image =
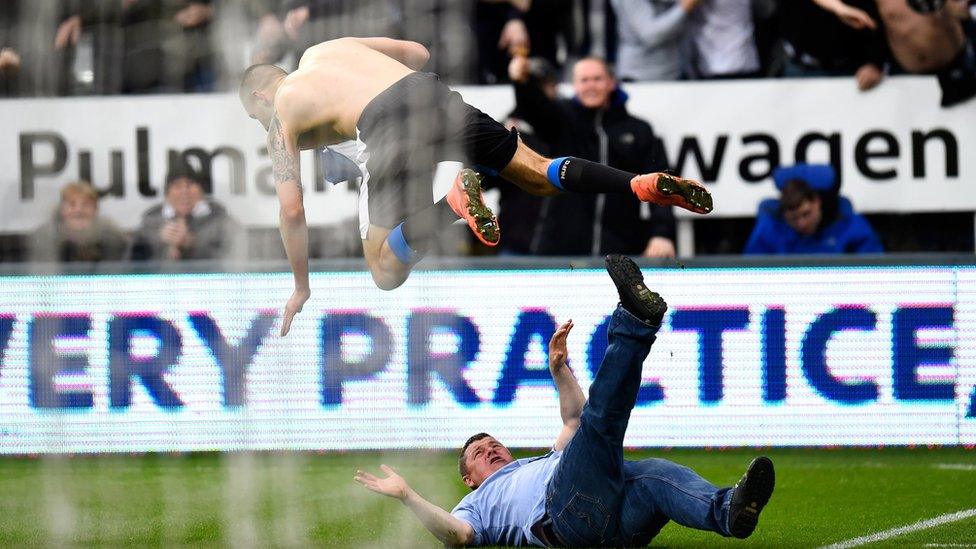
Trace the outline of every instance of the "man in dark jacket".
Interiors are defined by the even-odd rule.
[[[531,124],[537,137],[550,146],[554,155],[572,155],[635,173],[666,170],[667,166],[662,145],[649,124],[630,115],[625,108],[626,94],[620,89],[605,62],[596,58],[583,58],[573,66],[574,99],[551,99],[537,86],[529,82],[529,59],[517,56],[509,66],[510,77],[515,83],[516,115]],[[612,253],[658,257],[674,257],[674,218],[670,206],[644,205],[634,196],[622,194],[570,195],[546,198],[540,213],[538,247],[532,252],[541,255],[601,255]]]

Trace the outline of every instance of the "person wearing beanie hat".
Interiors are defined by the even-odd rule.
[[[225,259],[239,257],[242,231],[238,224],[228,213],[225,208],[208,196],[211,186],[209,175],[202,170],[195,170],[183,159],[171,163],[164,185],[164,202],[147,210],[144,214],[133,244],[132,258],[138,260],[170,261],[196,259]]]

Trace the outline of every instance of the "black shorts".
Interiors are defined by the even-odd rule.
[[[370,224],[392,229],[410,215],[433,204],[432,188],[436,165],[442,161],[460,161],[466,166],[488,173],[499,172],[510,162],[517,148],[517,131],[511,131],[479,110],[463,102],[460,95],[444,85],[436,74],[416,72],[404,77],[382,92],[367,104],[357,124],[359,140],[364,143],[369,154],[362,190],[360,213],[360,225]]]

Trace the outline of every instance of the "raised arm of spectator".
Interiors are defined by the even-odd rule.
[[[18,21],[18,5],[15,3],[0,3],[0,75],[17,72],[20,68],[21,62],[21,58],[15,40],[15,31]]]
[[[884,64],[890,61],[891,54],[887,39],[884,32],[883,22],[879,8],[876,2],[870,2],[868,3],[862,3],[863,10],[871,20],[879,23],[875,28],[868,28],[863,32],[871,32],[872,39],[866,49],[868,57],[880,64]]]
[[[656,13],[651,3],[646,0],[610,0],[620,23],[627,26],[638,36],[645,45],[653,47],[669,42],[677,38],[682,29],[682,25],[687,15],[697,8],[701,0],[680,0],[664,12]]]
[[[258,22],[250,60],[251,64],[264,63],[274,63],[280,60],[287,52],[288,40],[282,21],[277,12],[280,2],[272,0],[252,0],[246,3],[248,16]]]
[[[531,43],[528,29],[522,18],[524,14],[519,10],[514,8],[510,11],[508,20],[503,26],[499,36],[498,49],[505,51],[511,56],[523,56],[527,55],[531,47]]]
[[[14,31],[16,27],[18,17],[17,5],[12,3],[0,3],[0,48],[11,48],[14,44]]]
[[[59,25],[56,32],[54,46],[55,50],[62,50],[77,45],[81,35],[82,27],[82,17],[78,14],[70,14]]]
[[[138,8],[140,3],[149,4],[144,0],[62,0],[62,18],[55,36],[55,49],[59,50],[77,45],[79,39],[84,28],[99,23],[121,21],[130,8]],[[199,0],[208,2],[211,0]]]
[[[62,0],[62,18],[56,33],[54,46],[57,51],[76,46],[84,28],[93,24],[111,21],[121,21],[126,10],[135,4],[137,0]]]
[[[196,28],[204,25],[212,21],[215,15],[211,0],[195,0],[188,3],[174,14],[173,20],[184,29]]]
[[[563,123],[562,111],[558,103],[547,96],[540,86],[531,80],[529,59],[523,56],[515,56],[509,64],[509,77],[513,81],[516,105],[515,110],[516,115],[530,124],[539,138],[543,141],[549,143],[554,143],[558,142]]]
[[[848,5],[841,0],[812,0],[822,8],[832,13],[839,18],[842,22],[855,29],[869,29],[873,30],[877,29],[877,23],[868,13],[860,9]]]
[[[0,46],[0,73],[12,72],[16,72],[20,69],[21,61],[20,53],[13,48]]]
[[[471,525],[425,499],[412,489],[405,480],[391,468],[385,465],[380,465],[381,470],[388,476],[379,477],[361,470],[356,471],[354,479],[368,489],[374,492],[394,498],[399,500],[413,512],[428,531],[432,533],[440,542],[447,546],[462,546],[470,544],[474,541],[475,533]]]
[[[863,44],[863,51],[853,53],[862,55],[863,61],[855,74],[858,87],[861,91],[867,91],[881,83],[885,73],[885,68],[889,63],[891,55],[886,36],[881,28],[872,29],[866,28],[861,30],[862,33],[870,33]],[[876,5],[872,3],[866,6],[865,13],[874,20],[881,21]]]
[[[572,320],[568,320],[559,327],[550,340],[549,345],[549,369],[558,392],[560,407],[560,414],[563,424],[562,428],[553,447],[557,450],[562,450],[571,439],[579,427],[581,414],[586,401],[585,396],[574,374],[567,364],[567,351],[566,340],[573,326]]]
[[[517,10],[521,12],[526,12],[530,9],[532,4],[532,0],[481,0],[482,2],[489,3],[507,3],[511,5],[513,9]]]

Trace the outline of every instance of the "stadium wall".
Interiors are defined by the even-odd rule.
[[[586,390],[606,347],[606,323],[617,296],[601,268],[524,269],[430,270],[417,272],[396,292],[377,291],[366,273],[325,270],[312,274],[313,296],[285,339],[277,336],[279,311],[292,284],[288,273],[0,276],[0,453],[312,449],[455,448],[474,432],[487,431],[514,447],[544,447],[551,444],[560,426],[557,397],[546,370],[546,343],[558,323],[572,317],[576,327],[568,339],[570,363]],[[643,384],[625,444],[636,446],[976,445],[976,265],[936,265],[645,269],[650,285],[668,299],[670,309],[643,371]]]
[[[893,77],[869,93],[858,92],[853,79],[768,80],[626,84],[629,111],[650,121],[664,140],[670,162],[682,175],[704,179],[716,199],[712,217],[745,217],[754,215],[758,202],[776,194],[768,175],[778,165],[802,161],[835,163],[845,192],[860,212],[976,211],[976,110],[969,104],[947,109],[939,108],[939,90],[935,77]],[[103,193],[101,213],[130,229],[138,225],[140,213],[161,201],[163,180],[172,155],[194,155],[213,172],[213,194],[240,221],[252,227],[276,227],[277,207],[263,130],[245,115],[234,94],[10,100],[0,102],[0,116],[6,127],[0,138],[0,233],[31,230],[48,218],[57,203],[59,187],[75,178],[91,180]],[[313,224],[334,223],[357,216],[357,184],[331,186],[323,182],[314,156],[306,151],[302,161],[307,216]],[[458,88],[466,100],[502,120],[515,104],[510,86]]]

